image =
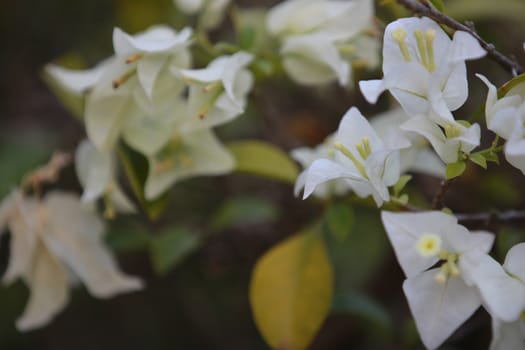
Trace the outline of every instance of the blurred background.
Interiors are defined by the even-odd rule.
[[[0,287],[0,348],[9,350],[36,349],[48,350],[71,349],[268,349],[253,322],[248,299],[249,277],[256,261],[268,248],[312,222],[323,211],[319,205],[294,198],[291,186],[246,175],[235,174],[222,177],[192,179],[176,185],[166,212],[156,223],[142,215],[120,218],[108,225],[108,243],[117,252],[122,270],[145,279],[147,288],[143,291],[105,300],[93,299],[81,285],[74,291],[70,305],[43,329],[21,334],[14,327],[14,320],[21,314],[29,292],[22,282]],[[112,53],[111,33],[115,25],[130,33],[141,31],[153,24],[168,23],[180,29],[185,20],[169,0],[46,0],[17,0],[0,3],[0,153],[0,198],[8,193],[28,170],[45,163],[55,149],[72,150],[85,135],[82,124],[66,110],[41,79],[41,67],[51,61],[75,68],[88,68]],[[354,206],[350,233],[344,242],[329,241],[329,250],[335,271],[335,299],[331,314],[312,345],[311,349],[421,349],[401,288],[403,277],[381,226],[378,211]],[[376,106],[369,106],[358,92],[333,85],[315,89],[300,87],[282,79],[264,81],[252,92],[250,104],[244,116],[218,130],[223,140],[257,138],[269,141],[287,151],[297,146],[317,144],[336,129],[340,118],[350,105],[356,105],[368,116],[384,110],[389,102],[385,95]],[[500,0],[497,6],[490,0],[454,0],[446,3],[450,15],[460,20],[473,19],[480,34],[506,54],[514,56],[524,64],[525,6],[522,0]],[[448,205],[460,212],[525,207],[525,191],[522,173],[505,165],[486,174],[472,166],[446,197]],[[471,323],[459,330],[446,349],[486,347],[490,338],[488,316],[479,310]],[[199,238],[180,243],[189,247],[164,267],[161,257],[163,242],[152,243],[150,238],[170,230],[181,230],[182,225]],[[426,203],[438,188],[439,180],[417,175],[409,190],[419,202]],[[481,72],[497,85],[511,77],[495,63],[486,59],[469,64],[469,72]],[[497,255],[524,237],[522,226],[490,226],[498,232]],[[472,80],[469,103],[456,113],[458,117],[471,115],[485,100],[487,89],[478,81]],[[71,166],[62,174],[57,188],[81,191]],[[384,22],[407,13],[395,5],[378,6],[378,15]],[[0,243],[0,270],[4,271],[7,263],[9,235],[3,234]],[[233,1],[240,7],[270,7],[279,1]],[[227,19],[211,36],[229,37],[231,22]],[[380,72],[356,72],[356,79],[379,77]],[[484,135],[483,141],[489,145],[492,137]]]

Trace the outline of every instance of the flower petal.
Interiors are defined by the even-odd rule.
[[[423,342],[428,349],[436,349],[460,326],[474,313],[481,303],[481,298],[476,288],[467,286],[461,278],[455,277],[450,277],[446,283],[440,285],[435,282],[435,275],[438,269],[432,269],[407,279],[403,284],[403,290],[406,296],[419,333]]]
[[[319,185],[334,179],[345,178],[357,181],[363,181],[362,177],[356,172],[352,172],[344,168],[339,164],[333,161],[326,159],[318,159],[311,164],[311,165],[307,170],[303,200],[310,196]]]
[[[521,280],[525,282],[525,243],[520,243],[513,246],[508,252],[506,256],[505,261],[503,265],[507,271],[515,276]]]
[[[190,133],[181,135],[181,145],[179,149],[168,156],[168,160],[173,161],[173,165],[166,169],[158,170],[155,165],[155,157],[149,157],[149,171],[145,186],[145,195],[148,201],[158,197],[176,182],[189,177],[203,175],[218,175],[225,174],[233,170],[235,161],[232,155],[220,142],[210,129],[202,129]],[[181,160],[182,157],[187,161]]]
[[[77,198],[73,195],[59,192],[55,192],[48,195],[45,200],[45,206],[48,217],[48,223],[46,234],[42,238],[46,247],[55,255],[68,265],[83,282],[91,294],[100,298],[109,298],[119,293],[140,290],[144,284],[137,278],[128,276],[120,272],[110,251],[104,246],[103,235],[103,223],[95,214],[84,209]]]
[[[359,80],[359,86],[362,93],[365,98],[369,103],[374,104],[376,103],[379,97],[387,88],[385,85],[383,80]]]
[[[291,36],[287,38],[281,48],[281,54],[284,55],[283,66],[292,79],[299,83],[307,85],[325,84],[337,79],[341,86],[347,85],[350,77],[351,67],[341,56],[333,42],[327,37],[316,34],[301,35]]]
[[[17,329],[21,331],[26,331],[40,327],[50,322],[53,317],[65,307],[69,300],[69,287],[67,271],[64,268],[57,260],[50,255],[46,248],[40,245],[36,252],[33,269],[28,277],[27,281],[31,290],[30,298],[22,315],[17,319],[16,324]]]
[[[525,175],[525,138],[517,138],[511,137],[507,142],[505,146],[505,155],[508,162],[513,166],[520,170]]]
[[[463,273],[469,273],[469,277],[478,288],[482,296],[484,304],[492,316],[507,322],[518,320],[522,310],[525,306],[525,285],[516,279],[508,275],[500,264],[487,254],[472,259],[471,267],[466,268],[465,263],[469,258],[469,254],[465,254],[460,259],[460,268]]]
[[[432,266],[438,261],[438,257],[424,257],[416,250],[416,244],[422,234],[427,233],[441,234],[441,232],[446,231],[457,226],[457,222],[454,217],[440,212],[402,213],[395,213],[386,211],[382,211],[381,216],[384,227],[391,243],[399,263],[405,274],[409,278],[418,274]]]
[[[99,152],[88,140],[83,140],[78,146],[75,155],[75,163],[76,173],[80,183],[84,190],[82,197],[82,200],[86,202],[92,202],[98,199],[106,192],[108,184],[112,181],[112,165],[111,154]]]
[[[486,55],[486,51],[481,47],[478,41],[470,34],[464,31],[459,31],[459,30],[454,33],[452,44],[449,50],[448,59],[452,62],[462,61],[481,58]]]
[[[495,318],[492,318],[492,340],[490,345],[489,350],[525,350],[525,343],[522,329],[523,327],[522,322],[518,321],[507,323],[501,321]]]
[[[8,225],[11,232],[11,237],[9,257],[9,262],[5,273],[2,279],[2,283],[6,284],[10,284],[18,278],[25,276],[30,272],[31,268],[35,261],[35,251],[37,247],[37,231],[39,224],[35,219],[38,214],[38,207],[36,201],[23,198],[21,193],[17,191],[11,195],[12,207]]]

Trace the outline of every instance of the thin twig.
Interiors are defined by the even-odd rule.
[[[414,0],[395,0],[401,5],[418,15],[428,17],[452,29],[464,31],[470,33],[487,52],[490,57],[497,62],[507,70],[514,76],[521,74],[524,70],[519,63],[497,51],[494,45],[485,41],[476,31],[472,22],[467,22],[467,25],[463,24],[452,18],[440,12],[434,8],[425,0],[420,1]]]
[[[460,222],[485,222],[487,225],[492,222],[502,222],[521,221],[525,221],[525,210],[510,210],[508,211],[494,211],[478,213],[458,213],[454,214]]]
[[[455,176],[455,178],[444,180],[441,182],[439,190],[437,192],[434,197],[432,201],[432,208],[435,209],[441,209],[443,206],[444,197],[450,188],[453,183],[459,178]]]

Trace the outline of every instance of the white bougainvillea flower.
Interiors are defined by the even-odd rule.
[[[524,126],[525,120],[525,84],[521,83],[510,89],[505,96],[499,99],[497,97],[497,88],[492,84],[483,75],[476,75],[488,86],[488,91],[485,110],[487,127],[503,138],[507,140],[504,151],[506,159],[510,164],[519,169],[525,174],[525,130]]]
[[[122,63],[128,65],[129,70],[129,74],[136,74],[139,82],[148,97],[152,98],[155,83],[161,71],[171,57],[181,55],[183,61],[187,61],[188,54],[187,49],[192,32],[190,28],[184,28],[178,33],[171,28],[166,26],[153,26],[146,31],[132,36],[115,27],[113,34],[113,44],[116,56],[123,59]],[[122,75],[120,79],[124,80],[121,84],[125,84],[126,75]],[[118,75],[114,83],[119,81]]]
[[[341,86],[347,85],[350,78],[350,64],[343,59],[333,39],[326,35],[315,33],[313,34],[297,35],[286,38],[283,43],[280,51],[283,56],[283,65],[286,71],[295,82],[307,85],[324,84],[337,79]]]
[[[456,217],[441,212],[400,213],[382,212],[382,221],[398,260],[407,277],[402,286],[422,340],[427,348],[434,349],[440,345],[462,324],[466,321],[481,304],[482,298],[473,278],[476,263],[486,256],[494,241],[494,235],[484,231],[469,232],[466,228],[458,224]],[[430,268],[440,261],[443,263],[438,267]]]
[[[514,246],[508,253],[507,258],[503,266],[491,257],[487,255],[473,262],[471,267],[472,273],[470,277],[473,283],[477,285],[482,295],[484,304],[488,311],[493,317],[505,322],[512,322],[518,320],[523,310],[525,310],[525,280],[521,278],[525,277],[524,269],[525,263],[524,255],[518,254],[525,252],[525,244]]]
[[[401,125],[401,129],[413,132],[422,136],[428,140],[441,159],[446,163],[452,163],[458,161],[463,153],[467,154],[480,144],[481,131],[479,124],[467,125],[462,122],[454,121],[456,120],[442,122],[441,125],[434,122],[427,116],[418,115],[408,120]]]
[[[82,201],[88,203],[92,203],[99,199],[104,199],[106,217],[110,218],[114,217],[116,211],[124,213],[130,213],[135,212],[135,208],[133,204],[124,193],[117,182],[115,174],[116,167],[115,160],[112,153],[103,153],[99,151],[87,140],[84,140],[78,145],[75,156],[75,166],[78,179],[84,190],[82,197]]]
[[[350,39],[369,26],[374,13],[373,1],[367,0],[354,0],[350,1],[332,0],[288,0],[276,5],[269,11],[267,19],[267,26],[268,30],[272,35],[281,37],[314,33],[325,35],[330,37],[334,40],[345,40]]]
[[[138,112],[137,108],[142,109],[144,114],[153,114],[163,109],[170,98],[180,93],[185,85],[184,80],[172,75],[179,69],[189,68],[191,61],[191,56],[188,47],[190,43],[191,29],[185,28],[178,33],[166,26],[154,26],[143,32],[132,36],[117,28],[114,30],[113,37],[115,55],[105,60],[94,68],[84,71],[73,71],[50,65],[46,66],[46,73],[59,88],[60,96],[68,107],[78,114],[83,116],[88,137],[99,150],[108,152],[113,148],[120,135],[128,116]]]
[[[370,124],[382,139],[388,144],[393,145],[397,144],[400,149],[400,173],[413,172],[420,173],[442,178],[445,178],[445,166],[442,160],[430,149],[427,141],[421,136],[415,133],[406,131],[399,127],[410,118],[402,108],[395,108],[389,111],[384,112],[375,116],[370,120]]]
[[[142,33],[131,36],[116,28],[113,37],[115,54],[105,66],[92,90],[87,96],[85,106],[85,121],[88,137],[98,149],[106,152],[111,150],[115,144],[129,115],[135,112],[137,106],[149,113],[153,113],[162,106],[167,97],[177,95],[184,87],[184,82],[170,74],[180,68],[187,68],[191,60],[188,48],[191,29],[184,29],[178,33],[166,26],[155,26]]]
[[[0,232],[8,228],[11,233],[10,254],[7,270],[3,278],[3,283],[9,284],[20,278],[26,282],[31,291],[30,297],[22,316],[16,322],[17,329],[24,331],[40,327],[51,321],[53,317],[65,307],[69,299],[69,288],[77,279],[81,280],[92,295],[101,298],[108,298],[120,293],[134,291],[142,288],[142,283],[139,279],[128,276],[120,272],[110,251],[103,244],[103,223],[93,212],[86,209],[75,195],[62,192],[51,192],[42,201],[31,198],[26,198],[17,189],[0,204]]]
[[[335,155],[333,159],[318,159],[311,164],[305,176],[305,188],[303,198],[307,198],[320,185],[328,181],[336,179],[342,179],[348,183],[356,194],[363,198],[372,195],[377,205],[381,206],[383,202],[390,200],[388,187],[394,185],[399,178],[399,151],[390,147],[384,143],[357,108],[353,107],[343,116],[334,140]]]
[[[336,80],[343,86],[348,84],[351,72],[351,65],[343,58],[342,51],[353,51],[352,57],[360,58],[367,57],[355,52],[362,46],[363,42],[356,43],[363,32],[371,27],[374,9],[372,1],[368,0],[338,1],[334,0],[290,0],[281,3],[272,8],[269,12],[266,25],[270,34],[278,38],[282,43],[280,51],[283,57],[283,66],[292,79],[299,83],[308,85],[323,84]]]
[[[188,15],[192,15],[199,14],[199,25],[206,29],[214,29],[220,24],[224,16],[225,11],[231,0],[174,0],[175,5],[184,13]]]
[[[427,114],[430,108],[434,109],[442,118],[451,119],[447,112],[457,110],[465,101],[468,95],[468,84],[466,74],[465,60],[480,58],[486,54],[477,41],[470,34],[460,31],[456,31],[452,40],[448,36],[435,22],[425,17],[419,18],[412,17],[397,20],[389,24],[385,31],[383,45],[383,70],[384,78],[380,80],[361,81],[359,84],[365,98],[371,103],[375,103],[382,91],[389,90],[409,115],[422,114]]]
[[[205,68],[201,69],[187,70],[181,70],[180,73],[186,79],[190,85],[189,98],[189,112],[192,117],[205,120],[207,125],[211,126],[219,124],[236,116],[243,112],[246,104],[246,96],[253,84],[253,78],[246,66],[252,62],[254,55],[242,51],[229,56],[222,56],[215,59]]]
[[[303,190],[305,184],[308,167],[315,161],[319,159],[334,159],[336,151],[333,145],[334,141],[334,136],[330,135],[323,143],[314,148],[304,147],[296,148],[291,151],[291,157],[298,162],[299,162],[304,169],[297,178],[294,188],[294,195],[298,196],[301,190]],[[325,199],[331,196],[339,196],[344,194],[351,190],[351,188],[348,183],[340,179],[336,179],[326,183],[318,185],[312,194],[319,198]]]
[[[525,349],[525,325],[523,321],[523,313],[525,310],[525,243],[521,243],[512,247],[507,254],[503,267],[491,258],[487,258],[484,264],[491,267],[487,269],[483,265],[478,267],[479,272],[476,278],[483,294],[484,300],[488,310],[492,317],[492,324],[493,336],[490,348],[492,350],[521,349]]]
[[[156,198],[166,191],[170,186],[183,179],[196,176],[207,175],[220,175],[228,173],[232,171],[235,164],[233,156],[220,142],[210,129],[205,128],[184,132],[176,133],[168,144],[164,148],[154,155],[148,157],[149,167],[148,176],[145,185],[145,197],[149,200]]]

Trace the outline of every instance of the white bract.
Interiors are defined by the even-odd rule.
[[[487,127],[503,138],[507,140],[504,151],[507,161],[512,165],[520,170],[525,174],[525,83],[518,84],[509,90],[502,98],[498,99],[496,87],[492,84],[483,75],[477,75],[488,87],[488,92],[485,110]]]
[[[525,350],[525,325],[523,321],[519,320],[512,322],[504,322],[496,318],[492,318],[492,339],[489,350]]]
[[[253,78],[251,73],[246,67],[254,58],[252,54],[240,51],[230,56],[221,56],[213,60],[206,68],[180,71],[183,77],[189,84],[189,108],[190,118],[201,125],[212,126],[223,123],[234,118],[243,112],[246,104],[246,96],[251,89],[253,84]]]
[[[113,154],[109,153],[103,153],[97,150],[88,140],[84,140],[78,145],[75,157],[75,166],[78,179],[84,190],[82,197],[82,201],[88,203],[93,203],[97,200],[103,198],[105,206],[105,216],[112,219],[115,215],[115,210],[124,213],[130,213],[135,212],[135,208],[132,202],[125,195],[118,184],[115,174],[116,166]]]
[[[84,103],[85,97],[100,78],[102,73],[106,68],[109,60],[104,60],[91,69],[83,70],[76,70],[68,69],[49,63],[44,68],[44,75],[49,83],[54,89],[57,94],[66,107],[70,109],[76,116],[82,118],[84,111]]]
[[[192,60],[188,48],[190,41],[191,31],[188,27],[178,33],[166,26],[154,26],[143,32],[132,36],[117,28],[113,32],[113,41],[115,55],[105,60],[94,68],[86,71],[69,70],[50,65],[46,67],[46,71],[51,78],[64,92],[64,101],[83,115],[89,140],[99,149],[106,152],[111,151],[131,114],[154,114],[164,109],[170,98],[180,93],[185,85],[184,81],[177,77],[178,69],[188,68]]]
[[[214,29],[220,24],[224,16],[225,11],[231,0],[174,0],[174,4],[184,13],[188,15],[192,15],[199,14],[199,24],[206,29]]]
[[[370,124],[382,139],[388,144],[393,145],[397,144],[400,149],[400,173],[412,172],[426,174],[437,177],[445,178],[445,166],[443,162],[430,148],[427,141],[421,136],[414,133],[403,130],[400,126],[410,118],[403,109],[397,107],[377,115],[370,120]]]
[[[398,180],[400,175],[399,150],[390,147],[384,143],[357,108],[353,107],[343,116],[334,140],[335,156],[331,159],[319,159],[313,162],[307,170],[304,182],[304,198],[308,197],[320,185],[328,181],[336,179],[342,179],[347,182],[354,192],[361,197],[367,197],[371,195],[378,206],[381,206],[384,201],[390,201],[388,187],[394,185]]]
[[[521,243],[512,247],[509,251],[502,266],[493,259],[489,257],[485,257],[483,261],[476,267],[474,276],[482,294],[487,309],[493,318],[492,324],[493,332],[493,337],[490,350],[519,349],[525,349],[525,335],[522,315],[525,310],[525,243]]]
[[[429,141],[436,152],[443,161],[448,164],[458,161],[464,153],[468,154],[476,147],[480,145],[481,130],[478,124],[469,125],[465,122],[452,120],[437,122],[432,121],[428,116],[418,115],[404,122],[401,126],[401,129],[413,132],[424,137]],[[434,115],[432,111],[430,115]],[[439,119],[437,116],[435,119]]]
[[[484,56],[486,52],[482,49],[476,39],[466,32],[456,31],[452,40],[448,36],[435,22],[425,17],[419,18],[412,17],[397,20],[391,23],[386,27],[383,44],[383,70],[384,78],[380,80],[361,81],[359,85],[363,94],[370,103],[375,103],[382,91],[389,90],[396,99],[410,116],[421,114],[426,115],[431,108],[443,119],[451,121],[452,117],[450,113],[462,106],[468,95],[468,84],[466,74],[465,60],[478,58]]]
[[[277,36],[281,36],[300,35],[310,33],[318,33],[330,36],[334,39],[350,39],[356,35],[369,25],[374,13],[373,2],[368,0],[354,0],[350,1],[334,0],[287,0],[275,6],[269,11],[267,19],[267,27],[270,33]]]
[[[157,153],[148,157],[149,169],[148,175],[144,189],[146,199],[151,200],[159,196],[163,193],[176,182],[186,178],[201,175],[220,175],[228,173],[233,170],[235,163],[233,156],[217,138],[214,134],[212,130],[206,128],[202,129],[200,129],[182,131],[175,133],[168,144]]]
[[[374,10],[372,1],[368,0],[341,1],[335,0],[289,0],[275,6],[269,11],[267,19],[267,28],[270,34],[278,38],[282,43],[280,52],[283,56],[283,65],[287,73],[298,83],[310,85],[327,83],[337,79],[341,85],[346,85],[349,81],[351,70],[350,64],[343,57],[342,52],[353,51],[357,57],[364,58],[369,55],[360,55],[354,51],[363,44],[353,46],[352,41],[357,40],[364,31],[370,28]]]
[[[294,188],[294,193],[297,197],[304,187],[308,168],[313,162],[319,159],[334,159],[336,151],[333,145],[334,141],[334,136],[330,134],[323,143],[314,148],[304,147],[293,149],[291,152],[291,157],[298,162],[299,162],[304,169],[297,178]],[[351,190],[351,188],[348,183],[340,179],[336,179],[317,186],[313,193],[314,196],[324,199],[330,196],[337,196],[342,195]]]
[[[116,27],[113,37],[114,46],[116,54],[109,63],[86,100],[85,117],[86,129],[89,137],[96,147],[106,151],[111,150],[119,136],[129,115],[135,112],[139,106],[147,112],[153,112],[170,96],[178,94],[184,87],[183,81],[170,76],[170,70],[175,72],[177,68],[187,68],[191,62],[188,48],[191,29],[185,29],[178,33],[168,27],[162,26],[157,26],[131,37]]]
[[[434,349],[443,343],[459,326],[465,322],[482,303],[482,298],[476,284],[475,273],[476,265],[486,257],[494,241],[494,235],[484,231],[469,232],[466,228],[458,224],[456,217],[441,212],[400,213],[382,212],[382,221],[398,260],[407,278],[402,286],[422,340],[427,348]],[[430,268],[440,261],[440,267]]]
[[[110,251],[104,246],[103,235],[103,223],[92,211],[86,210],[77,196],[63,192],[51,192],[42,200],[24,197],[17,189],[0,204],[0,232],[8,228],[11,233],[10,254],[8,267],[3,279],[3,283],[10,284],[19,278],[24,279],[31,291],[30,297],[22,316],[16,322],[17,329],[25,331],[43,326],[65,307],[69,299],[69,288],[77,279],[81,280],[92,295],[101,298],[108,298],[117,294],[141,289],[143,284],[139,279],[125,275],[119,269]]]

